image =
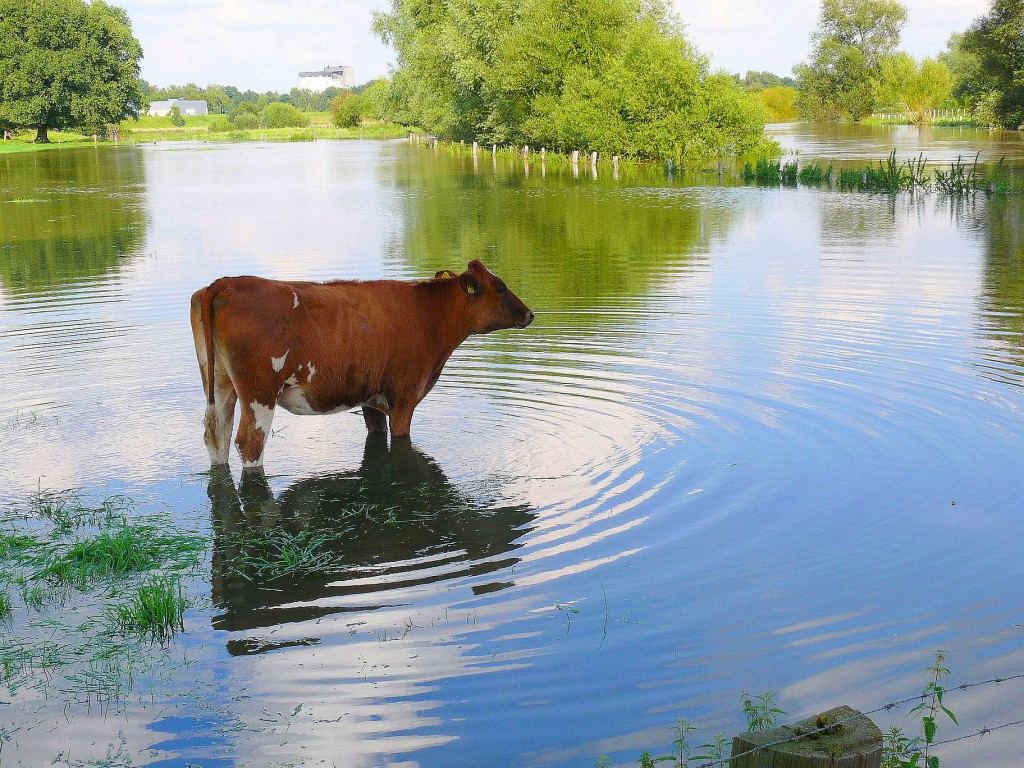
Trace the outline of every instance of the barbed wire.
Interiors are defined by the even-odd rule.
[[[881,705],[873,709],[857,713],[816,728],[805,730],[785,738],[766,743],[737,754],[697,764],[694,768],[714,768],[718,766],[726,766],[739,759],[791,743],[795,743],[820,734],[834,732],[837,728],[850,722],[882,712],[887,712],[913,702],[924,701],[932,695],[930,691],[921,693]],[[1024,679],[1024,673],[1003,677],[995,677],[970,683],[962,683],[942,687],[943,695],[953,692],[965,691],[972,688]],[[984,727],[973,733],[938,742],[933,742],[931,746],[939,746],[978,737],[982,737],[996,731],[1023,724],[1024,719],[992,727]]]

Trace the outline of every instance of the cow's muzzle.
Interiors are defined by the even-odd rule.
[[[516,324],[516,327],[521,329],[528,327],[532,323],[535,318],[535,314],[531,311],[527,311],[522,320]]]

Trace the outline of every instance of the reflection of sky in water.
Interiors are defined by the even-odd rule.
[[[43,487],[125,488],[150,505],[210,518],[201,438],[202,395],[187,325],[187,295],[220,274],[257,273],[275,277],[417,277],[482,256],[540,315],[530,330],[471,339],[453,359],[413,422],[416,470],[372,491],[361,418],[276,416],[266,469],[272,475],[256,505],[264,526],[332,525],[331,509],[343,509],[352,493],[440,519],[425,497],[461,510],[446,527],[357,527],[344,567],[277,592],[214,583],[209,606],[190,615],[189,630],[178,642],[195,662],[194,680],[170,685],[189,703],[145,706],[112,723],[73,712],[72,725],[35,751],[22,741],[18,759],[52,758],[70,734],[93,732],[99,744],[116,741],[118,729],[135,748],[153,744],[158,765],[202,756],[205,750],[237,765],[247,760],[335,760],[339,765],[590,764],[602,752],[626,761],[671,741],[671,724],[681,714],[708,731],[738,732],[740,690],[778,690],[781,705],[799,715],[846,702],[861,709],[916,690],[934,647],[946,647],[958,680],[1012,673],[1019,666],[1020,353],[1016,335],[1023,312],[1014,281],[1013,233],[982,202],[955,215],[938,199],[751,188],[661,187],[635,178],[632,188],[572,179],[566,170],[524,180],[503,167],[456,174],[445,157],[409,161],[405,143],[143,148],[145,236],[136,254],[99,273],[33,291],[6,290],[0,304],[0,351],[24,379],[6,374],[0,395],[2,497],[13,498]],[[968,729],[1006,719],[1006,693],[975,690],[955,709]],[[977,751],[948,750],[946,758],[1003,765],[1015,734],[993,734]],[[331,500],[319,521],[316,499]]]

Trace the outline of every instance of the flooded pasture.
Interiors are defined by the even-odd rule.
[[[210,542],[188,580],[184,631],[152,649],[166,662],[137,672],[101,704],[66,668],[21,669],[0,684],[0,760],[15,767],[109,757],[158,766],[389,765],[591,766],[603,754],[619,765],[669,752],[680,715],[701,729],[696,740],[744,731],[740,692],[775,691],[778,706],[801,718],[843,703],[865,710],[919,691],[935,649],[944,648],[956,682],[1019,674],[1024,664],[1024,563],[1020,558],[1024,384],[1024,197],[958,199],[748,186],[706,174],[572,172],[568,165],[438,152],[399,142],[320,142],[305,144],[106,148],[0,156],[0,503],[18,509],[40,491],[75,489],[96,503],[120,493],[134,500],[127,514],[166,520]],[[411,444],[366,434],[359,412],[315,418],[276,413],[263,478],[209,471],[201,424],[205,404],[188,321],[189,294],[225,273],[301,279],[422,279],[480,258],[538,314],[530,328],[472,337],[455,354],[413,420]],[[39,606],[12,587],[13,613],[0,627],[1,645],[75,632],[76,598]],[[963,730],[944,724],[943,737],[1015,720],[1024,687],[1011,682],[948,696]],[[944,765],[1014,766],[1021,732],[1009,729],[943,747]],[[946,152],[1024,163],[1015,138],[933,131]],[[829,157],[836,138],[789,125],[779,139],[806,157]],[[885,140],[844,138],[843,157],[880,159],[894,146],[916,155],[890,128]],[[309,544],[303,568],[275,571],[256,555],[286,542]],[[915,730],[905,710],[875,718]]]

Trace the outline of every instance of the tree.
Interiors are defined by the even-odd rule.
[[[354,94],[351,90],[342,89],[330,104],[331,121],[338,127],[358,127],[361,123],[361,114],[362,96]]]
[[[880,68],[880,75],[876,89],[876,102],[885,108],[894,107],[908,114],[915,123],[926,122],[928,113],[938,107],[949,95],[951,88],[951,77],[948,67],[941,62],[927,58],[918,63],[908,54],[900,52],[884,59]]]
[[[997,123],[1015,128],[1024,124],[1024,28],[1024,0],[994,0],[988,14],[978,18],[966,32],[963,39],[963,46],[966,51],[976,56],[980,72],[980,87],[990,95],[981,99],[989,104]]]
[[[951,75],[951,100],[955,106],[973,109],[979,100],[986,92],[979,57],[964,47],[964,33],[952,33],[947,43],[947,49],[938,55],[938,59],[947,66]]]
[[[295,106],[280,102],[275,102],[267,105],[263,111],[263,124],[269,128],[296,127],[305,127],[309,125],[309,118]]]
[[[859,119],[871,113],[874,104],[873,83],[878,79],[883,59],[895,51],[907,19],[907,9],[896,0],[823,0],[817,28],[811,35],[812,49],[810,61],[794,68],[798,83],[797,109],[805,117],[816,120]]]
[[[759,92],[770,88],[785,87],[793,89],[796,87],[796,81],[792,78],[779,76],[767,71],[747,71],[745,77],[741,78],[736,74],[736,81],[748,91]]]
[[[764,135],[761,106],[729,76],[711,73],[707,57],[696,51],[683,34],[681,22],[661,0],[465,0],[391,0],[391,12],[375,17],[375,32],[396,49],[400,68],[394,73],[386,96],[397,106],[384,110],[392,120],[416,124],[448,138],[500,143],[533,144],[647,157],[712,156],[773,147]]]
[[[182,116],[180,109],[177,104],[173,104],[170,110],[170,121],[174,127],[183,127],[186,122],[184,116]]]
[[[0,0],[0,120],[37,130],[36,142],[48,142],[48,129],[84,129],[97,132],[104,125],[138,115],[143,99],[138,79],[142,48],[132,33],[130,22],[124,10],[97,0],[87,4],[82,0]]]
[[[757,94],[767,110],[769,122],[783,122],[796,120],[798,116],[794,105],[798,92],[793,88],[782,85],[762,89]]]

